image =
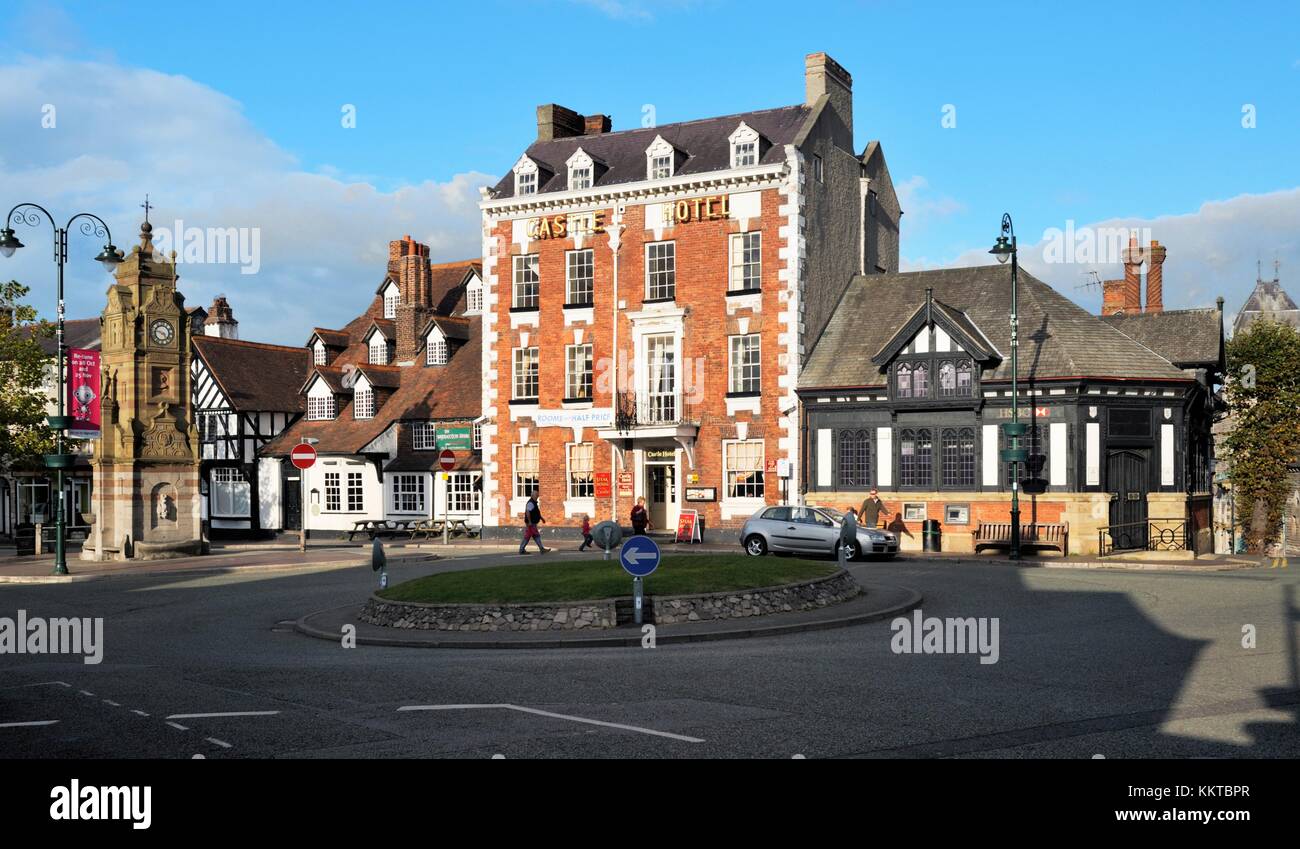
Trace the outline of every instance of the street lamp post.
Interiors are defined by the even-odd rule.
[[[55,431],[56,453],[44,457],[46,467],[55,469],[57,496],[55,567],[54,575],[67,575],[64,470],[72,465],[73,455],[64,453],[64,435],[71,425],[71,417],[66,415],[65,382],[66,350],[64,342],[65,307],[64,298],[64,267],[67,259],[68,233],[74,223],[81,220],[79,228],[83,234],[106,240],[104,248],[96,258],[110,274],[125,257],[113,244],[108,226],[100,217],[84,212],[72,216],[62,229],[58,227],[53,216],[41,206],[31,203],[21,203],[12,208],[5,220],[6,226],[0,230],[0,255],[11,257],[17,249],[24,247],[12,228],[16,223],[35,228],[43,216],[50,222],[54,237],[54,258],[57,268],[57,320],[56,341],[58,366],[57,401],[57,416],[48,417],[49,426]]]
[[[1010,517],[1011,521],[1009,558],[1013,560],[1020,559],[1021,537],[1019,500],[1019,475],[1020,463],[1025,461],[1026,453],[1021,442],[1026,426],[1019,421],[1018,372],[1018,325],[1017,282],[1018,269],[1017,246],[1011,217],[1008,213],[1003,215],[1001,223],[1001,233],[990,252],[1002,263],[1011,262],[1011,304],[1010,315],[1011,379],[1012,409],[1011,422],[1002,426],[1008,438],[1008,448],[1001,452],[1001,460],[1012,464]]]

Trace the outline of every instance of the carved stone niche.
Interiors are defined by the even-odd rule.
[[[151,398],[168,400],[175,401],[175,368],[168,366],[152,366],[150,372],[150,394]]]
[[[156,531],[175,528],[177,521],[177,492],[174,484],[163,482],[154,486],[151,492],[150,503],[152,507],[151,516],[151,528]]]

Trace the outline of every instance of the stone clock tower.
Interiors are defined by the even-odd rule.
[[[117,268],[115,282],[107,291],[107,305],[102,315],[101,434],[92,458],[95,521],[82,558],[99,560],[167,558],[203,553],[200,514],[198,437],[192,419],[190,376],[191,337],[182,295],[176,290],[175,264],[153,250],[151,225],[145,218],[138,245]]]

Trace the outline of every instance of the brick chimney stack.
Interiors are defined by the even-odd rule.
[[[1146,286],[1145,312],[1158,313],[1163,311],[1163,303],[1162,299],[1163,281],[1162,266],[1167,254],[1167,249],[1153,238],[1147,251],[1148,263]]]
[[[612,123],[609,116],[602,114],[587,115],[584,120],[585,135],[596,135],[610,132],[612,128]]]
[[[852,78],[851,74],[835,60],[823,52],[808,54],[805,58],[805,75],[806,105],[813,107],[822,96],[828,96],[831,109],[843,122],[845,136],[837,132],[834,141],[846,150],[853,151]]]
[[[1140,272],[1144,257],[1144,251],[1138,244],[1137,235],[1130,235],[1128,247],[1124,249],[1122,256],[1125,271],[1123,293],[1124,308],[1127,314],[1138,314],[1142,312],[1142,289]]]
[[[400,301],[396,311],[396,362],[400,365],[414,362],[419,346],[418,334],[431,313],[431,286],[432,276],[428,246],[415,241],[407,234],[403,239],[390,242],[388,273],[399,287]]]
[[[1105,316],[1117,314],[1128,314],[1125,296],[1125,280],[1121,279],[1104,280],[1102,284],[1103,300],[1101,315]]]
[[[584,135],[586,128],[584,116],[570,109],[553,103],[538,106],[536,111],[538,132],[537,141],[550,141],[556,139]]]
[[[212,303],[205,320],[203,329],[204,335],[232,339],[238,339],[238,324],[233,315],[233,311],[225,296],[217,296]]]

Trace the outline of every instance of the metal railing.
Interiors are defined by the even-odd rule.
[[[614,414],[616,430],[629,430],[635,427],[678,424],[682,421],[680,400],[673,394],[640,393],[629,391],[618,394]]]
[[[1098,528],[1099,557],[1115,552],[1144,550],[1149,551],[1192,551],[1190,528],[1186,519],[1149,519],[1144,521],[1117,524]]]

